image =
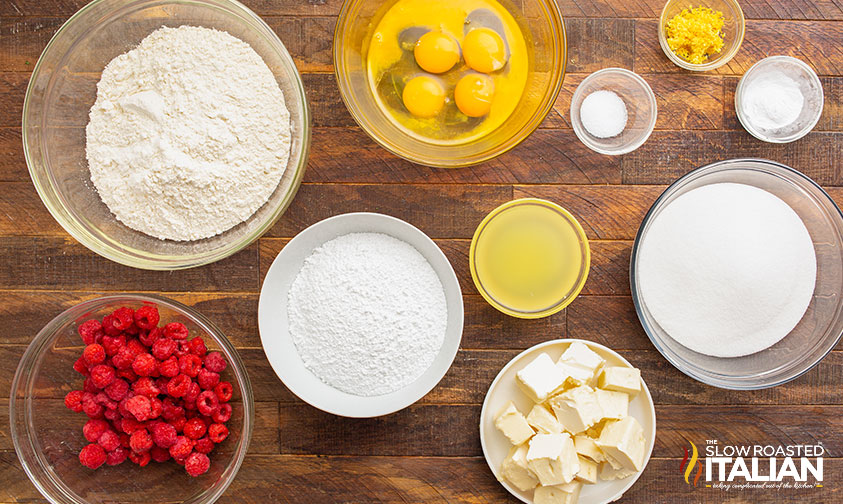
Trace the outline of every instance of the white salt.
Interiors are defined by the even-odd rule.
[[[599,90],[590,94],[584,99],[580,108],[580,119],[587,132],[596,138],[609,138],[619,135],[627,125],[628,113],[625,103],[616,93],[606,90]]]
[[[743,94],[742,109],[748,121],[757,128],[768,130],[783,128],[795,122],[800,116],[805,100],[799,85],[796,81],[780,71],[773,71],[768,74],[762,75],[749,82]]]

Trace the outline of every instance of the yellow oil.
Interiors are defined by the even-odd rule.
[[[576,295],[584,282],[589,260],[587,243],[576,221],[560,208],[538,199],[531,202],[517,203],[503,210],[483,224],[475,236],[475,242],[472,252],[472,269],[478,284],[494,302],[511,311],[526,313],[538,313],[552,309]]]

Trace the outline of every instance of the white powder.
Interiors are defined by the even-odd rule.
[[[416,380],[430,367],[443,344],[447,322],[447,308],[443,287],[433,268],[415,248],[401,240],[379,233],[351,233],[326,242],[309,256],[291,286],[288,299],[288,311],[290,334],[306,367],[327,384],[346,393],[362,396],[382,395],[401,389]]]
[[[797,82],[780,71],[773,71],[768,74],[764,74],[749,82],[742,94],[744,100],[742,104],[743,111],[750,123],[759,129],[772,130],[785,127],[795,122],[801,114],[804,102],[804,97]]]
[[[583,100],[580,110],[580,117],[583,125],[590,135],[599,138],[608,138],[616,136],[622,132],[626,126],[628,119],[628,113],[625,103],[616,93],[606,90],[599,90],[590,94]]]
[[[183,26],[176,28],[163,27],[144,38],[138,47],[113,59],[103,71],[87,129],[87,156],[91,179],[104,203],[121,223],[159,239],[196,240],[217,235],[248,219],[273,194],[286,168],[290,150],[290,119],[282,91],[264,61],[248,44],[224,32],[198,27]]]
[[[668,204],[652,222],[640,249],[639,276],[642,297],[656,321],[674,340],[693,351],[719,357],[734,357],[752,354],[771,346],[786,336],[800,321],[811,301],[815,286],[817,266],[812,240],[803,222],[789,205],[771,193],[745,184],[718,183],[691,190]]]

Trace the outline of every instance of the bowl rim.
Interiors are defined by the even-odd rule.
[[[506,141],[491,149],[470,158],[433,158],[415,153],[407,153],[393,147],[386,138],[372,128],[365,116],[355,107],[353,102],[349,97],[349,86],[337,62],[342,61],[342,41],[340,35],[344,27],[350,20],[350,13],[353,7],[368,0],[344,0],[338,15],[334,30],[332,49],[334,73],[343,103],[357,125],[375,142],[390,153],[415,164],[440,168],[456,168],[472,166],[491,160],[513,149],[529,137],[541,124],[552,110],[561,91],[567,67],[567,31],[561,11],[557,2],[553,0],[539,0],[551,14],[549,18],[555,29],[552,30],[554,45],[559,48],[557,61],[553,65],[553,78],[545,105],[537,110],[525,126],[508,137]]]
[[[782,163],[762,158],[733,158],[712,163],[699,167],[685,174],[667,186],[654,202],[645,215],[635,237],[630,258],[629,274],[631,294],[637,317],[641,326],[653,345],[668,362],[684,374],[704,384],[727,390],[758,390],[775,387],[797,379],[818,365],[836,346],[843,336],[843,332],[837,335],[834,342],[825,352],[818,356],[803,369],[790,376],[763,384],[746,384],[742,382],[734,382],[731,376],[718,381],[715,374],[709,375],[698,371],[690,366],[685,366],[683,362],[666,353],[652,329],[645,321],[640,295],[636,287],[636,263],[644,230],[663,201],[672,194],[676,188],[693,178],[705,176],[707,171],[740,163],[755,163],[782,170],[788,174],[803,180],[818,190],[820,194],[832,204],[841,222],[843,222],[843,212],[827,192],[811,178],[795,169]]]
[[[487,390],[482,404],[479,422],[479,434],[484,458],[492,474],[497,478],[499,473],[496,466],[491,459],[487,445],[484,419],[490,414],[487,410],[492,391],[503,378],[504,374],[512,367],[525,358],[528,354],[541,349],[565,344],[569,345],[578,342],[585,344],[592,350],[598,349],[598,353],[603,352],[619,360],[630,368],[636,368],[627,359],[614,350],[602,344],[589,340],[574,338],[564,338],[546,341],[532,346],[522,351],[506,363],[497,374]],[[611,499],[605,502],[611,502],[620,498],[640,479],[651,459],[657,435],[657,414],[654,401],[645,380],[641,376],[642,391],[637,395],[645,397],[646,408],[652,421],[652,428],[649,433],[649,448],[647,452],[642,470],[635,473],[634,477],[629,477],[626,486]],[[499,483],[515,498],[528,504],[533,504],[525,499],[506,481],[499,478]],[[605,480],[598,480],[598,484],[605,482]]]
[[[656,97],[649,83],[640,75],[634,71],[619,67],[608,67],[596,71],[588,75],[577,87],[572,95],[569,113],[573,130],[580,141],[593,151],[607,155],[623,155],[638,149],[649,139],[655,129],[658,116],[658,105]],[[606,149],[597,145],[590,139],[591,135],[582,127],[579,111],[574,109],[574,104],[583,93],[585,85],[605,75],[613,73],[618,73],[632,79],[644,89],[648,102],[652,109],[652,115],[647,127],[647,131],[645,135],[621,149]]]
[[[298,165],[294,167],[288,163],[286,170],[294,168],[294,174],[290,188],[273,213],[251,233],[209,253],[196,256],[153,256],[130,253],[118,242],[100,239],[79,223],[78,219],[71,215],[64,204],[59,203],[59,209],[46,202],[53,193],[61,200],[61,193],[56,190],[51,176],[45,181],[36,176],[33,159],[28,140],[28,118],[31,114],[32,100],[45,55],[52,49],[58,39],[86,13],[100,5],[115,0],[92,0],[69,17],[52,36],[39,56],[34,66],[28,82],[21,114],[21,135],[24,157],[30,177],[42,203],[63,229],[81,244],[93,252],[110,260],[127,266],[149,270],[169,271],[197,267],[218,261],[243,250],[269,230],[287,210],[299,189],[305,173],[311,142],[312,117],[301,76],[290,53],[278,36],[261,17],[237,0],[163,0],[156,3],[170,3],[187,4],[211,8],[214,2],[228,5],[242,12],[258,29],[278,54],[292,72],[287,76],[295,91],[293,98],[302,105],[302,114],[298,124],[291,123],[291,134],[295,135],[297,131],[301,133],[301,145]],[[119,4],[115,8],[125,8],[128,4]],[[291,145],[290,159],[294,155]],[[51,175],[50,168],[44,168]]]
[[[76,319],[94,309],[110,303],[151,303],[164,306],[185,316],[195,323],[222,348],[240,386],[243,408],[243,423],[240,443],[235,455],[230,475],[219,488],[200,502],[209,504],[221,497],[234,480],[245,458],[253,434],[255,409],[253,391],[246,367],[234,346],[220,329],[206,317],[193,308],[160,295],[148,293],[122,293],[100,296],[77,303],[58,314],[42,328],[27,347],[17,366],[11,385],[9,408],[10,433],[18,459],[29,479],[43,497],[56,504],[71,502],[86,504],[60,479],[48,478],[65,492],[64,500],[59,500],[49,493],[42,481],[36,474],[32,464],[44,467],[43,454],[34,449],[28,430],[19,433],[16,415],[23,414],[26,419],[29,415],[27,405],[30,399],[26,397],[18,397],[18,389],[32,378],[31,363],[50,344],[55,340],[57,333],[54,326],[65,324],[70,317]],[[25,442],[34,452],[33,461],[21,455]]]
[[[555,202],[543,199],[529,197],[512,200],[500,205],[488,213],[477,227],[471,240],[469,252],[469,261],[470,271],[475,288],[490,305],[499,311],[507,315],[524,319],[540,319],[554,314],[564,309],[576,299],[585,285],[590,272],[591,258],[590,244],[583,227],[572,213]],[[567,293],[565,297],[548,307],[537,311],[522,311],[504,305],[496,300],[483,286],[476,269],[475,260],[477,243],[489,223],[505,211],[523,205],[536,205],[551,209],[559,214],[573,229],[577,237],[583,252],[579,278],[572,289]]]
[[[824,107],[824,91],[821,80],[812,67],[800,59],[785,55],[776,55],[766,57],[758,61],[744,73],[737,85],[734,98],[736,115],[743,128],[754,137],[765,142],[782,144],[793,142],[802,138],[812,131],[821,118]],[[819,106],[814,118],[801,129],[789,137],[777,138],[762,134],[759,129],[755,128],[744,114],[741,104],[741,96],[747,81],[747,77],[756,72],[762,67],[776,62],[785,62],[801,69],[815,85],[819,92]]]
[[[738,0],[722,0],[731,6],[736,16],[736,23],[738,28],[734,45],[727,52],[723,57],[719,58],[715,61],[698,64],[691,63],[684,60],[674,53],[667,44],[665,32],[667,9],[670,5],[677,2],[677,0],[667,0],[660,14],[658,26],[658,40],[663,51],[670,61],[681,68],[692,71],[702,72],[718,68],[730,62],[738,52],[741,46],[745,36],[745,30],[746,19]]]

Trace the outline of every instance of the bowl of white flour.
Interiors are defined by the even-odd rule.
[[[835,203],[818,184],[794,169],[771,161],[755,159],[734,159],[699,168],[676,181],[656,201],[641,224],[631,256],[631,288],[638,317],[655,347],[679,370],[707,384],[732,389],[756,389],[774,386],[794,379],[815,366],[839,342],[843,329],[843,216]]]
[[[272,368],[287,388],[307,403],[332,414],[350,417],[375,417],[398,411],[417,401],[436,386],[451,366],[460,344],[463,327],[463,304],[460,286],[451,264],[438,246],[420,230],[397,218],[375,213],[349,213],[328,218],[302,231],[282,249],[267,273],[261,291],[259,307],[259,326],[262,345]]]
[[[310,117],[301,80],[291,57],[274,31],[242,4],[228,0],[205,0],[198,2],[143,0],[94,0],[59,28],[34,68],[25,100],[23,119],[23,145],[31,177],[44,204],[67,232],[93,251],[112,260],[134,267],[165,270],[192,267],[222,259],[244,248],[270,228],[291,203],[303,176],[310,140]]]

